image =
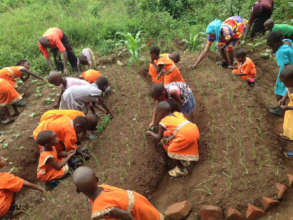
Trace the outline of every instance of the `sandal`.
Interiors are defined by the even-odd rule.
[[[189,167],[191,164],[191,162],[189,161],[182,161],[181,159],[180,163],[185,167]]]
[[[182,171],[177,165],[176,167],[171,170],[168,171],[168,172],[171,177],[175,177],[184,176],[188,175],[188,170],[185,168],[184,167]]]

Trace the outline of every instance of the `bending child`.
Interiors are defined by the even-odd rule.
[[[24,186],[41,192],[44,194],[45,190],[39,186],[34,184],[19,177],[13,175],[13,174],[6,172],[0,172],[0,218],[4,217],[7,213],[8,215],[10,210],[12,212],[15,207],[14,202],[15,198],[14,197],[15,193],[21,191]],[[0,156],[0,169],[3,168],[6,164],[4,158]]]
[[[59,107],[62,95],[66,89],[67,89],[73,86],[88,85],[90,84],[87,81],[76,78],[70,77],[66,77],[62,76],[61,72],[51,71],[50,72],[48,78],[48,82],[56,86],[60,87],[61,91],[60,95],[59,95],[57,103],[55,106],[55,107]]]
[[[163,82],[165,86],[166,85],[172,82],[185,82],[178,68],[175,64],[173,60],[166,56],[160,56],[160,49],[157,47],[151,47],[150,50],[150,55],[151,61],[149,69],[149,75],[152,77],[152,81],[155,83]],[[179,61],[181,57],[178,57],[179,54],[172,55],[171,56],[175,61]]]
[[[81,65],[87,65],[89,70],[90,69],[95,68],[95,57],[93,51],[89,48],[84,48],[81,53],[78,57],[77,59],[77,63],[78,73],[81,73],[81,69],[82,69]]]
[[[233,70],[232,73],[233,73],[237,76],[238,76],[242,79],[246,80],[249,86],[252,87],[254,86],[256,75],[256,70],[255,66],[253,62],[250,58],[246,56],[246,52],[245,49],[241,48],[237,49],[236,50],[235,56],[238,62],[237,63],[238,68]]]
[[[195,108],[196,103],[191,89],[190,88],[186,83],[180,82],[172,82],[164,87],[164,85],[159,83],[157,84],[153,84],[152,88],[151,89],[151,97],[155,100],[155,104],[152,117],[152,120],[149,126],[151,127],[155,125],[157,104],[161,101],[165,101],[170,100],[174,101],[180,108],[180,111],[186,116],[184,117],[189,117]]]
[[[279,72],[277,77],[274,91],[276,95],[277,101],[278,101],[287,94],[287,90],[283,82],[281,82],[280,78],[280,74],[286,65],[290,64],[291,66],[293,63],[293,45],[291,40],[287,39],[283,39],[283,36],[281,32],[275,31],[270,33],[267,39],[267,44],[272,50],[276,57],[277,65],[280,67]],[[283,116],[284,112],[284,110],[280,108],[279,104],[278,106],[269,109],[269,112],[278,116]]]
[[[198,128],[195,124],[187,120],[182,113],[178,112],[173,112],[169,103],[165,101],[161,101],[157,106],[157,110],[159,123],[159,130],[157,134],[151,131],[147,131],[147,135],[151,136],[157,140],[162,142],[164,148],[170,158],[177,161],[177,166],[169,171],[169,175],[173,177],[184,176],[188,174],[187,166],[188,168],[191,164],[191,162],[199,161],[198,142],[200,136]]]
[[[83,193],[89,200],[92,208],[91,215],[91,219],[97,220],[100,219],[110,219],[133,220],[163,220],[164,218],[162,214],[142,195],[133,191],[121,189],[119,188],[103,184],[104,185],[99,185],[99,179],[91,168],[83,166],[74,171],[73,176],[73,180],[76,187],[76,191],[79,193]]]

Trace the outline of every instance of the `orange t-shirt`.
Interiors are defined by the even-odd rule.
[[[86,71],[81,74],[80,77],[89,82],[90,83],[96,83],[96,81],[101,75],[102,74],[98,71],[93,69],[90,69]]]
[[[64,168],[64,167],[59,170],[54,169],[54,168],[47,164],[48,159],[53,158],[58,162],[60,162],[62,161],[61,157],[60,160],[57,155],[57,152],[55,147],[54,146],[52,151],[41,151],[40,155],[39,160],[37,171],[37,178],[42,181],[45,182],[49,181],[63,177],[65,173]]]
[[[56,28],[50,28],[43,34],[43,38],[44,37],[49,40],[50,46],[50,48],[58,48],[59,52],[62,53],[66,51],[66,49],[63,44],[61,40],[62,40],[63,36],[64,35],[62,30],[58,28],[54,27]],[[45,49],[39,42],[38,44],[39,48],[43,54],[45,58],[49,57],[49,54],[46,47]]]
[[[129,210],[135,220],[159,220],[164,218],[157,209],[143,196],[135,192],[122,189],[107,185],[99,185],[103,190],[94,201],[90,201],[92,208],[92,214],[91,218],[100,217],[110,212],[114,208],[118,208],[124,210]],[[119,220],[116,218],[106,217],[103,219],[110,220]],[[130,206],[130,211],[129,209]]]
[[[15,90],[15,89],[7,80],[3,79],[0,78],[0,106],[2,106],[2,107],[7,105],[12,104],[22,99],[21,95]]]
[[[252,60],[248,57],[247,57],[244,63],[237,62],[238,69],[234,69],[233,72],[235,74],[239,74],[243,73],[244,74],[248,74],[240,77],[240,78],[246,80],[253,78],[253,80],[256,76],[256,69],[255,65]]]
[[[17,87],[17,85],[15,79],[16,78],[20,78],[22,75],[21,69],[25,68],[22,66],[13,66],[11,67],[6,67],[0,70],[0,78],[3,79],[7,80],[13,87]]]
[[[9,210],[12,203],[14,199],[14,194],[15,192],[19,192],[22,188],[24,183],[24,180],[21,178],[17,177],[12,174],[5,172],[0,172],[0,217],[3,217]]]
[[[50,119],[58,118],[59,117],[66,116],[73,120],[77,117],[80,116],[84,116],[86,115],[82,112],[77,110],[48,110],[50,111],[46,111],[42,116],[41,115],[40,122]]]
[[[39,123],[38,127],[33,131],[33,136],[35,140],[37,136],[41,131],[50,130],[55,132],[57,137],[59,141],[63,143],[67,152],[73,149],[77,149],[78,148],[76,144],[77,140],[75,129],[74,129],[72,120],[69,117],[65,116],[59,116],[61,117],[46,120]],[[62,151],[62,143],[55,147],[58,152]]]

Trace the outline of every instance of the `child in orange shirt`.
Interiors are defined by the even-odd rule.
[[[74,171],[73,176],[73,180],[76,187],[77,193],[81,192],[85,194],[89,199],[92,209],[91,219],[99,219],[112,220],[116,219],[133,220],[163,220],[164,218],[162,214],[142,195],[133,191],[121,189],[119,188],[103,184],[98,186],[99,181],[92,169],[88,167],[83,166]]]
[[[247,56],[245,49],[241,48],[240,48],[236,50],[235,56],[238,62],[237,63],[238,68],[231,71],[236,75],[241,77],[239,78],[246,80],[249,86],[252,87],[254,86],[256,75],[256,70],[255,65],[252,60],[248,57]]]
[[[188,167],[192,164],[190,162],[199,161],[198,142],[200,135],[198,128],[195,124],[187,120],[182,113],[178,112],[172,112],[172,109],[170,105],[167,101],[161,101],[157,106],[158,117],[159,125],[159,130],[157,134],[151,131],[147,131],[147,135],[154,137],[157,141],[161,141],[166,152],[169,158],[177,161],[177,166],[169,171],[169,175],[173,177],[183,176],[188,174],[187,166]]]
[[[45,190],[39,186],[31,183],[19,177],[13,175],[13,174],[6,172],[0,172],[0,218],[9,213],[9,211],[13,212],[14,207],[15,209],[14,202],[14,195],[15,193],[20,191],[23,187],[24,186],[28,187],[32,189],[37,190],[43,193],[45,192]],[[6,163],[3,157],[0,156],[0,169],[4,167]]]
[[[57,153],[55,145],[59,143],[55,132],[50,130],[46,130],[39,133],[36,139],[37,144],[44,147],[40,150],[40,156],[37,171],[37,178],[41,181],[46,182],[47,186],[51,187],[50,183],[55,180],[64,177],[68,173],[69,169],[68,162],[72,156],[76,153],[76,150],[71,150],[68,152],[62,151]]]
[[[102,76],[101,75],[101,73],[99,71],[92,69],[90,69],[86,71],[81,73],[80,77],[79,75],[80,78],[85,80],[90,83],[96,83],[97,79]]]

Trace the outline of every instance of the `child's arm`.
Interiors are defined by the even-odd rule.
[[[73,150],[69,151],[66,157],[59,163],[53,158],[49,158],[47,162],[48,164],[54,168],[54,169],[59,170],[64,166],[66,165],[69,160],[76,152],[76,150]]]
[[[65,90],[63,89],[62,89],[57,101],[56,105],[53,107],[58,108],[59,107],[61,100],[63,94]]]
[[[151,131],[147,131],[146,133],[148,136],[152,136],[156,141],[158,141],[163,137],[163,133],[165,129],[161,126],[159,126],[159,130],[157,134],[156,133]]]
[[[134,219],[130,212],[129,211],[120,209],[115,207],[116,208],[114,208],[108,213],[104,215],[99,217],[93,218],[94,220],[103,219],[106,217],[115,218],[115,219],[128,220],[134,220]]]
[[[102,106],[101,107],[107,112],[104,113],[109,115],[112,120],[113,116],[112,114],[108,108],[104,103],[102,98],[98,97],[98,104]]]
[[[27,187],[32,189],[37,190],[43,193],[46,191],[41,187],[28,181],[24,180],[24,184],[23,185]]]
[[[149,127],[150,127],[154,126],[156,118],[157,113],[157,109],[158,101],[156,100],[155,99],[155,103],[152,116],[152,120],[150,124],[149,123]]]
[[[29,75],[31,75],[36,78],[41,80],[45,80],[44,79],[31,71],[25,68],[23,68],[22,67],[21,72],[24,72],[28,74]]]
[[[282,106],[280,105],[285,105],[286,101],[289,97],[288,96],[288,91],[279,101],[279,105]]]

